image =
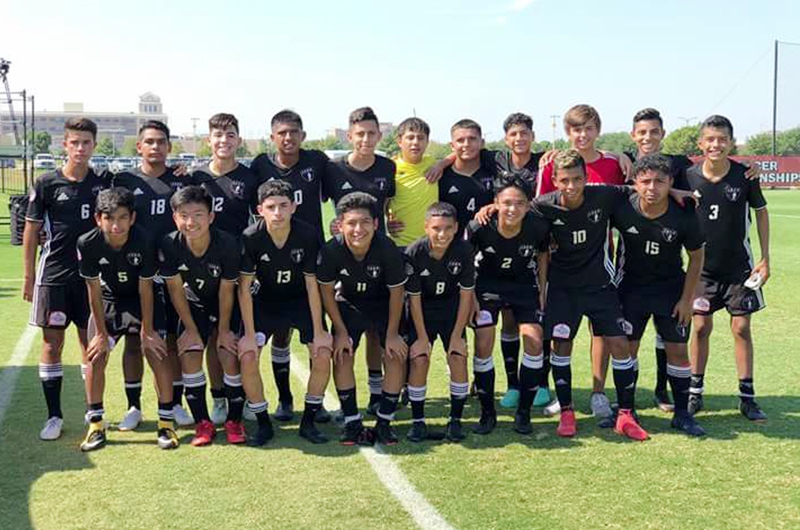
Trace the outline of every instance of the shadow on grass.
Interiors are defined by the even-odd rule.
[[[20,290],[21,284],[19,284],[19,287],[15,286],[0,286],[0,299],[5,298],[17,297],[20,296]]]

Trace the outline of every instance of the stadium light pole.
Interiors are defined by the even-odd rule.
[[[795,46],[800,46],[800,43],[781,41],[776,39],[774,42],[774,64],[773,87],[773,113],[772,136],[772,155],[777,156],[777,96],[778,74],[778,60],[779,44]]]
[[[678,119],[684,120],[685,124],[686,128],[687,127],[691,124],[689,123],[697,119],[697,116],[689,117],[678,116]]]

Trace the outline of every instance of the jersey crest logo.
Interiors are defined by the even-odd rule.
[[[304,249],[300,248],[298,249],[291,249],[290,254],[291,259],[295,264],[299,264],[303,261],[304,255]]]
[[[492,190],[493,188],[493,179],[489,178],[485,178],[480,180],[486,190]]]
[[[103,186],[101,185],[96,185],[91,188],[91,191],[93,195],[97,195],[103,188]]]
[[[381,191],[385,190],[386,184],[386,179],[382,177],[380,178],[375,178],[374,181],[375,183]]]
[[[728,200],[732,202],[736,202],[739,198],[741,194],[741,188],[737,187],[726,186],[725,193]]]
[[[220,266],[216,264],[208,264],[207,269],[210,275],[214,278],[218,278],[221,274],[221,266]]]
[[[447,265],[447,269],[450,274],[455,275],[459,274],[460,273],[462,269],[462,265],[460,261],[450,261]]]
[[[370,264],[366,266],[366,272],[369,277],[373,279],[377,279],[380,275],[382,271],[382,266],[374,264]]]
[[[600,209],[595,209],[588,212],[587,217],[592,223],[597,223],[601,220],[602,214],[602,210]]]
[[[676,240],[678,234],[677,230],[668,227],[664,227],[661,231],[662,236],[666,242],[670,243]]]
[[[231,180],[231,191],[234,196],[241,198],[244,192],[245,186],[244,182],[240,181],[235,181]]]
[[[305,168],[300,170],[300,177],[307,182],[311,183],[314,179],[314,172],[313,168]]]
[[[525,258],[527,258],[533,255],[534,251],[534,247],[531,245],[520,245],[518,249],[518,251],[519,255]]]
[[[127,261],[133,266],[137,266],[141,265],[142,261],[143,261],[142,256],[139,252],[129,252],[126,257]]]

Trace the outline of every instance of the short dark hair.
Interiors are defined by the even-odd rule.
[[[559,152],[554,158],[552,163],[553,165],[553,169],[552,178],[556,178],[559,169],[563,169],[580,168],[584,175],[586,174],[586,168],[584,159],[576,149],[567,149]]]
[[[639,111],[634,115],[633,119],[633,123],[634,127],[638,122],[642,121],[657,120],[661,128],[663,128],[663,121],[659,111],[654,108],[646,108]]]
[[[451,218],[457,221],[457,212],[455,208],[452,204],[444,202],[437,202],[432,204],[426,209],[425,218],[426,221],[434,217],[442,217]]]
[[[635,179],[641,174],[650,171],[658,172],[672,178],[671,163],[669,158],[661,154],[653,153],[637,159],[633,166],[632,171]]]
[[[505,171],[501,171],[494,180],[493,184],[495,196],[506,189],[511,188],[516,188],[523,192],[529,200],[533,198],[531,186],[524,181],[520,176],[514,173]]]
[[[396,134],[398,140],[407,132],[417,132],[425,134],[426,138],[430,136],[430,126],[423,120],[416,117],[405,118],[397,127]]]
[[[475,121],[471,119],[461,119],[454,124],[451,128],[451,135],[458,129],[472,129],[477,131],[480,137],[482,134],[482,130],[480,125]]]
[[[204,204],[210,213],[212,210],[212,198],[202,186],[189,185],[182,188],[173,194],[170,200],[170,205],[173,211],[177,210],[182,206],[189,204]]]
[[[287,109],[283,109],[274,115],[271,120],[271,128],[273,128],[279,124],[289,124],[298,126],[299,129],[303,130],[303,125],[302,120],[299,114],[291,110]]]
[[[95,122],[85,117],[76,117],[67,120],[64,125],[65,136],[69,131],[78,132],[87,132],[91,133],[93,139],[96,140],[97,134],[97,126]]]
[[[579,104],[570,108],[565,115],[563,120],[565,128],[570,127],[575,127],[584,126],[590,122],[594,122],[598,129],[601,129],[601,120],[599,114],[595,108],[586,104]]]
[[[135,197],[132,192],[125,188],[121,187],[114,187],[109,189],[101,190],[98,194],[96,199],[95,210],[96,214],[111,214],[119,208],[127,208],[131,215],[135,210]]]
[[[364,106],[356,109],[350,113],[349,118],[349,123],[350,127],[356,124],[366,121],[374,121],[376,125],[379,125],[379,120],[372,108],[368,106]]]
[[[288,198],[290,201],[294,201],[294,191],[291,184],[283,180],[275,179],[264,182],[258,187],[258,201],[261,203],[268,198],[276,196],[282,196]]]
[[[700,127],[701,133],[705,128],[723,129],[727,130],[731,139],[735,138],[734,137],[733,128],[732,122],[726,117],[721,115],[711,115],[703,121]]]
[[[138,131],[138,137],[141,138],[144,131],[148,129],[152,129],[157,130],[163,132],[169,141],[170,135],[170,131],[166,124],[160,121],[156,120],[146,120],[141,126]]]
[[[239,130],[239,123],[237,119],[233,114],[221,113],[217,113],[210,117],[208,124],[209,126],[209,132],[213,129],[217,129],[224,130],[232,126],[236,131],[238,136]]]
[[[532,131],[533,129],[533,122],[532,118],[528,115],[523,113],[516,112],[511,114],[504,120],[503,125],[504,132],[508,132],[511,127],[518,125],[523,125]]]
[[[351,192],[340,199],[336,206],[336,214],[339,218],[348,212],[361,209],[368,211],[372,218],[378,218],[377,200],[373,196],[363,192]]]

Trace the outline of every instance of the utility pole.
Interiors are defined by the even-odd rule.
[[[197,151],[197,141],[198,143],[197,134],[197,121],[200,119],[196,117],[191,118],[191,119],[193,126],[193,151],[196,155]]]
[[[774,65],[773,88],[773,109],[772,132],[772,156],[776,156],[777,152],[777,92],[778,70],[778,54],[779,42],[776,38],[774,42]]]
[[[687,127],[691,124],[691,122],[696,120],[698,116],[688,117],[678,116],[678,119],[684,120],[685,124],[683,125]]]
[[[557,119],[561,116],[559,115],[551,115],[552,123],[552,149],[555,149],[556,138],[557,132]]]

